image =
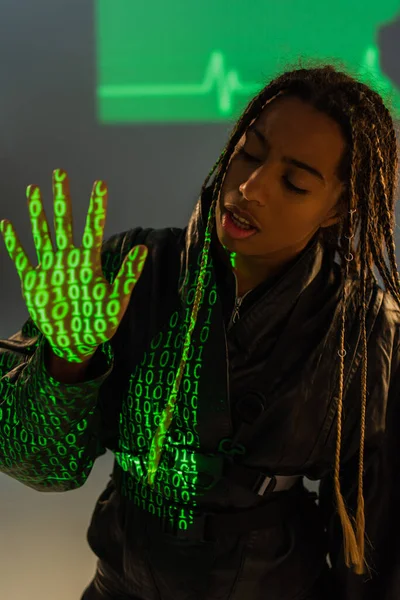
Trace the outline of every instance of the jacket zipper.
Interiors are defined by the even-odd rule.
[[[231,319],[231,323],[234,324],[240,317],[240,315],[239,310],[243,300],[244,296],[243,297],[239,297],[235,298],[235,302],[233,311]]]
[[[239,310],[243,301],[245,298],[252,290],[247,291],[242,297],[237,296],[238,289],[236,276],[235,275],[236,285],[236,293],[233,312],[231,316],[230,322],[228,328],[229,329],[231,328],[234,323],[236,323],[240,316]]]

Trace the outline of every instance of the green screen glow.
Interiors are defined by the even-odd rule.
[[[250,4],[232,0],[205,0],[199,3],[186,3],[181,0],[134,2],[130,0],[96,0],[97,106],[99,120],[103,123],[174,122],[220,122],[235,119],[251,98],[272,78],[287,67],[298,66],[300,59],[335,60],[382,94],[396,117],[400,117],[400,91],[381,70],[379,51],[376,41],[379,29],[383,24],[394,19],[399,11],[399,0],[353,0],[338,0],[334,3],[326,3],[321,0],[255,0]]]

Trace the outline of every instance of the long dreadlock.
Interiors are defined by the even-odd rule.
[[[216,171],[213,187],[214,198],[218,197],[234,148],[250,124],[258,117],[265,106],[281,94],[294,95],[306,101],[335,120],[340,125],[348,145],[339,166],[338,176],[344,184],[344,190],[338,202],[340,221],[335,225],[320,231],[321,240],[338,253],[346,281],[350,273],[360,277],[360,296],[363,352],[362,373],[362,395],[356,533],[348,516],[341,492],[339,475],[342,425],[345,343],[345,327],[346,285],[343,286],[343,305],[339,355],[341,360],[338,406],[337,411],[337,438],[334,475],[336,501],[344,536],[344,552],[347,566],[353,565],[356,573],[364,573],[364,547],[365,527],[363,489],[363,470],[367,384],[366,288],[368,280],[375,277],[372,269],[376,266],[387,290],[400,305],[400,281],[395,254],[394,225],[394,209],[398,170],[398,156],[396,135],[392,118],[380,95],[369,87],[331,65],[321,67],[296,69],[282,74],[265,87],[249,104],[237,122],[221,155],[203,184],[201,194],[205,191],[212,174]],[[388,266],[385,259],[385,245],[389,262]],[[356,247],[353,241],[357,235],[359,240]]]
[[[184,345],[184,350],[175,382],[173,394],[163,424],[155,439],[158,456],[161,441],[172,419],[173,410],[186,362],[191,336],[196,320],[202,293],[204,275],[214,222],[215,207],[229,163],[236,145],[251,123],[258,118],[265,106],[282,94],[295,96],[306,101],[335,120],[340,126],[347,142],[347,146],[339,166],[338,175],[345,187],[336,205],[341,219],[337,224],[320,230],[320,238],[325,245],[338,253],[344,277],[339,357],[340,361],[339,394],[337,409],[337,433],[334,472],[334,484],[337,507],[343,531],[345,561],[348,568],[352,565],[358,575],[365,571],[364,549],[365,527],[363,486],[365,425],[367,388],[367,365],[366,296],[367,282],[372,279],[376,282],[374,266],[378,269],[387,290],[400,305],[400,281],[395,254],[394,227],[394,208],[398,169],[397,139],[392,118],[380,95],[369,87],[331,65],[321,67],[301,68],[286,72],[272,81],[250,102],[238,120],[224,149],[202,185],[201,196],[205,191],[211,176],[216,173],[212,184],[213,204],[209,213],[199,275],[189,329]],[[340,487],[340,462],[343,402],[347,281],[350,274],[360,279],[361,332],[363,351],[361,386],[362,390],[357,507],[355,528],[348,515]],[[385,260],[385,246],[389,263]],[[353,242],[358,236],[358,244]]]

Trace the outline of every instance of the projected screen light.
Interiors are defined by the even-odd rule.
[[[219,122],[235,119],[247,103],[269,80],[288,66],[298,66],[298,59],[340,60],[352,73],[371,85],[389,101],[396,117],[400,117],[400,91],[381,70],[379,51],[376,41],[379,28],[396,17],[399,11],[399,0],[339,0],[328,4],[320,0],[253,0],[251,4],[228,0],[204,0],[199,3],[188,3],[181,0],[138,2],[131,0],[97,0],[96,9],[97,81],[97,107],[99,121],[104,123],[175,122]]]

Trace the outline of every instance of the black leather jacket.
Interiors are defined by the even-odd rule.
[[[165,333],[172,314],[180,304],[183,276],[197,269],[211,197],[208,190],[198,202],[187,229],[135,229],[112,237],[103,245],[104,270],[111,281],[129,249],[142,242],[149,247],[148,259],[123,321],[111,343],[98,350],[88,381],[77,385],[58,384],[45,369],[47,342],[30,321],[12,338],[0,341],[0,470],[39,491],[64,491],[84,485],[96,458],[110,449],[116,457],[113,475],[96,506],[88,535],[90,544],[121,597],[230,599],[278,600],[327,597],[326,590],[313,597],[310,592],[325,564],[325,553],[329,551],[333,597],[354,600],[392,600],[400,598],[400,557],[397,540],[399,532],[398,434],[399,414],[399,309],[389,295],[372,282],[367,289],[368,385],[364,489],[369,576],[356,576],[344,566],[341,528],[336,515],[332,479],[336,438],[336,420],[339,368],[340,303],[343,281],[342,271],[316,236],[285,272],[247,294],[235,323],[230,325],[235,296],[235,282],[229,263],[214,236],[212,244],[212,273],[218,293],[202,361],[197,411],[198,456],[214,456],[223,440],[232,440],[244,422],[245,453],[234,458],[244,466],[272,475],[300,475],[321,482],[319,508],[302,510],[305,494],[300,483],[287,492],[275,492],[263,498],[224,475],[216,476],[195,501],[199,510],[224,513],[256,506],[268,507],[292,497],[291,510],[264,530],[236,534],[234,528],[217,542],[178,542],[172,536],[150,535],[156,519],[145,510],[144,487],[132,473],[144,457],[139,438],[143,414],[132,417],[133,387],[160,331]],[[345,374],[344,417],[341,468],[342,491],[351,512],[356,503],[361,396],[361,341],[357,279],[348,281]],[[169,469],[179,470],[166,450]],[[32,419],[32,411],[38,411],[39,418]]]

